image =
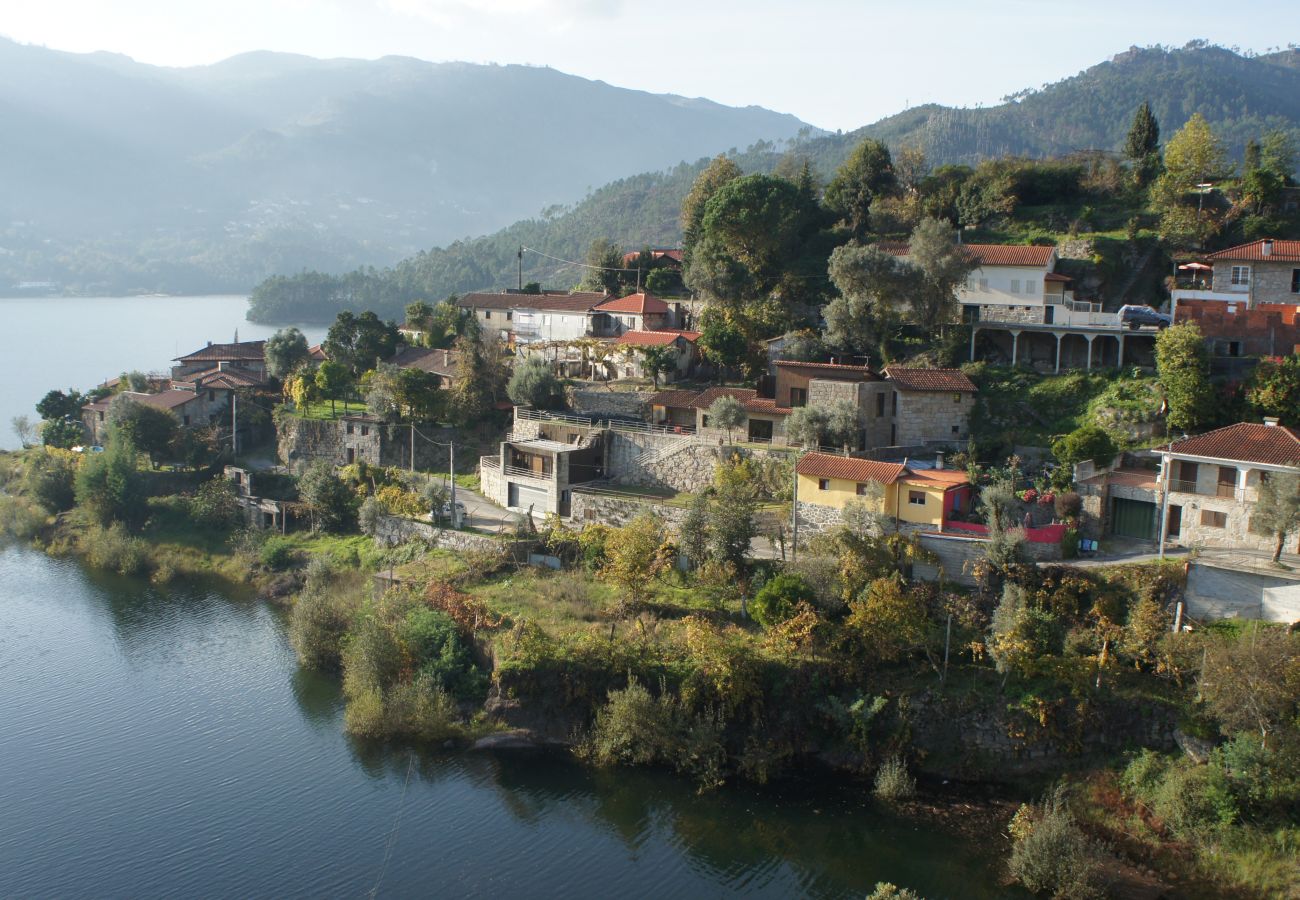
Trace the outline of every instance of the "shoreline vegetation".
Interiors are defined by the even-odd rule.
[[[1300,795],[1295,753],[1295,637],[1271,626],[1231,624],[1171,635],[1163,607],[1182,587],[1178,565],[1131,565],[1088,571],[1009,560],[983,563],[975,590],[905,582],[898,574],[915,550],[901,536],[844,532],[816,539],[797,565],[749,562],[744,576],[722,553],[725,516],[704,528],[701,568],[687,574],[671,563],[676,549],[660,523],[647,515],[622,528],[546,526],[533,538],[564,563],[560,572],[520,566],[503,550],[454,553],[415,542],[385,550],[354,528],[362,496],[384,482],[382,475],[337,479],[345,512],[333,529],[265,536],[238,527],[224,482],[136,468],[146,495],[125,520],[99,519],[85,469],[103,462],[43,447],[0,455],[0,519],[9,535],[100,569],[165,581],[208,576],[287,607],[290,638],[302,665],[339,674],[346,702],[344,727],[358,737],[433,746],[544,746],[599,766],[645,765],[676,770],[705,792],[739,779],[761,783],[809,769],[828,769],[903,813],[931,818],[959,831],[1005,834],[1009,875],[1024,885],[1057,896],[1101,896],[1121,886],[1137,895],[1278,896],[1300,888],[1294,853],[1300,834],[1286,812]],[[749,496],[743,464],[720,467],[712,495]],[[1185,749],[1145,739],[1160,721],[1175,728]],[[376,572],[391,572],[394,586],[380,593],[373,585]],[[942,663],[947,617],[953,621],[947,666]],[[1114,740],[1098,744],[1090,736],[1108,730]],[[993,728],[997,740],[971,740]]]

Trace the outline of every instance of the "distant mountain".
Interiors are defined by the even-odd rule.
[[[829,177],[864,136],[884,140],[895,150],[907,144],[923,145],[932,164],[969,163],[1005,154],[1045,157],[1086,149],[1119,150],[1138,104],[1150,100],[1166,140],[1195,112],[1201,112],[1226,139],[1233,154],[1239,156],[1246,140],[1278,127],[1300,132],[1300,50],[1251,58],[1218,47],[1196,44],[1180,49],[1132,49],[1078,75],[991,108],[961,110],[931,105],[912,109],[847,134],[804,136],[786,146],[758,145],[734,157],[746,172],[771,172],[786,153],[809,160],[823,180]],[[618,180],[569,208],[552,210],[556,215],[523,220],[495,234],[424,251],[402,262],[389,273],[365,273],[345,279],[314,279],[309,286],[280,284],[256,297],[251,315],[264,320],[330,319],[340,307],[370,307],[395,316],[410,298],[440,299],[453,292],[514,286],[518,277],[516,251],[520,244],[566,259],[580,259],[594,238],[612,239],[629,249],[679,242],[677,215],[682,201],[702,163]],[[582,270],[526,253],[524,278],[560,288],[580,280]]]
[[[1196,111],[1205,116],[1229,144],[1233,154],[1240,157],[1245,141],[1273,128],[1297,130],[1300,125],[1300,49],[1250,57],[1198,41],[1180,49],[1134,47],[1077,75],[1036,90],[1026,90],[991,108],[961,109],[930,105],[913,108],[854,132],[851,137],[873,136],[895,147],[910,144],[922,146],[933,161],[973,163],[983,158],[1006,155],[1057,156],[1080,150],[1120,150],[1136,107],[1149,99],[1165,140]]]
[[[388,264],[426,247],[489,232],[555,204],[568,204],[614,179],[764,140],[783,141],[813,130],[796,118],[755,107],[739,109],[701,100],[622,89],[544,68],[427,62],[394,56],[375,61],[325,60],[259,51],[209,66],[181,69],[151,67],[114,54],[72,54],[0,40],[0,175],[0,291],[14,281],[55,280],[75,288],[174,290],[246,289],[268,274],[310,267],[339,272],[360,264]]]

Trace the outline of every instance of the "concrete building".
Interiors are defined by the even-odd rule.
[[[969,510],[972,500],[972,489],[965,472],[941,469],[913,469],[904,464],[852,458],[814,452],[802,455],[797,464],[797,512],[801,528],[823,530],[842,524],[844,507],[854,502],[864,502],[871,511],[892,520],[900,530],[942,530],[953,513]]]
[[[1240,423],[1168,444],[1162,451],[1161,485],[1167,492],[1167,513],[1164,524],[1165,538],[1181,545],[1272,550],[1276,537],[1252,531],[1251,521],[1260,482],[1272,473],[1285,472],[1300,473],[1300,431],[1276,424],[1276,420],[1267,420],[1265,424]],[[1293,535],[1286,550],[1300,553],[1300,536]]]
[[[1174,317],[1176,322],[1195,322],[1201,330],[1215,355],[1222,357],[1281,356],[1300,352],[1300,301],[1285,303],[1259,302],[1252,305],[1240,297],[1225,301],[1184,297],[1174,302]]]
[[[557,416],[528,415],[531,411],[517,408],[513,429],[501,443],[497,454],[480,458],[480,479],[483,495],[499,505],[515,511],[570,516],[572,501],[571,486],[597,480],[604,476],[603,430],[587,420]]]
[[[701,332],[666,329],[654,331],[633,330],[625,332],[614,342],[618,350],[614,364],[620,377],[648,377],[644,371],[642,347],[671,347],[675,355],[674,369],[662,377],[669,381],[685,377],[694,371],[699,361],[698,342]]]

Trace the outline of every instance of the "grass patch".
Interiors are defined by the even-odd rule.
[[[327,401],[305,403],[291,414],[303,419],[320,420],[333,420],[345,415],[361,415],[367,412],[366,403],[355,401],[337,401],[332,405]]]

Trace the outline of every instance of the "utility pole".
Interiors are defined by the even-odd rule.
[[[796,453],[795,462],[793,470],[792,511],[792,535],[791,558],[792,562],[797,561],[798,543],[798,478],[797,467],[800,454]]]
[[[231,412],[232,434],[232,457],[238,455],[237,411],[237,394],[232,390],[231,394],[232,408]]]
[[[454,527],[459,527],[461,523],[458,520],[456,500],[455,462],[454,453],[454,436],[449,441],[450,454],[449,465],[450,489],[450,517]]]
[[[414,422],[410,422],[410,471],[413,475],[415,471],[414,459],[415,455],[415,429]]]
[[[522,292],[523,285],[522,278],[522,254],[523,250],[522,245],[520,245],[517,253],[518,269],[518,289]]]

